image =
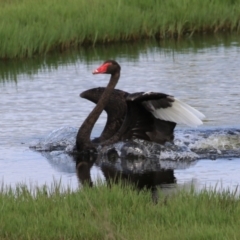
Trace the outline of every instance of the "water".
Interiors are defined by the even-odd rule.
[[[130,92],[154,90],[160,92],[171,94],[188,103],[202,112],[207,116],[203,126],[188,133],[184,126],[177,126],[176,141],[185,141],[188,135],[193,136],[188,144],[194,144],[194,137],[203,135],[210,130],[208,138],[197,138],[197,144],[199,148],[200,140],[202,145],[212,145],[213,156],[204,155],[202,160],[194,161],[188,164],[171,163],[164,168],[170,168],[170,181],[163,179],[156,181],[157,185],[167,181],[172,187],[193,184],[198,188],[216,186],[220,188],[229,188],[233,190],[240,182],[238,175],[240,168],[239,150],[240,110],[240,67],[240,42],[236,36],[215,36],[213,37],[200,37],[190,40],[158,42],[143,42],[139,44],[130,44],[112,45],[69,52],[35,59],[26,60],[2,61],[0,67],[0,115],[0,178],[5,184],[13,186],[17,183],[36,184],[41,185],[45,183],[49,185],[55,180],[74,189],[78,187],[75,165],[71,158],[63,155],[59,157],[56,152],[49,156],[31,150],[28,146],[40,139],[44,139],[53,131],[57,131],[61,128],[76,131],[94,105],[86,100],[79,98],[79,94],[86,89],[101,86],[106,86],[109,76],[99,75],[94,77],[90,72],[107,59],[116,59],[122,66],[121,78],[116,88]],[[107,178],[103,170],[107,164],[96,164],[91,167],[90,172],[94,182],[98,176]],[[134,169],[147,163],[139,162],[128,162],[122,163],[117,162],[113,163],[115,169],[125,166],[125,170]],[[106,116],[104,112],[94,128],[93,136],[98,136],[105,122]],[[163,176],[161,167],[155,171],[142,172],[140,175],[149,179],[156,174]],[[224,150],[234,149],[234,154],[224,155]],[[232,135],[230,131],[235,131],[235,135]]]

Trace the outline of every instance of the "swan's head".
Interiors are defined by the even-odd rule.
[[[106,61],[99,67],[92,72],[94,74],[114,74],[118,72],[120,72],[121,68],[119,64],[116,61],[112,60],[108,60]]]

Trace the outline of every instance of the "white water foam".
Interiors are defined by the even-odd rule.
[[[194,160],[198,158],[212,158],[236,157],[240,156],[240,129],[209,129],[199,130],[177,130],[175,133],[175,139],[174,144],[166,143],[165,145],[161,145],[141,140],[121,142],[98,149],[102,156],[106,156],[112,148],[115,150],[120,158],[130,157],[145,158],[158,158],[161,160],[173,160],[178,161],[186,159],[190,160]],[[68,127],[63,127],[53,131],[45,138],[40,140],[36,143],[32,143],[30,147],[37,151],[54,151],[59,150],[67,152],[70,152],[74,149],[77,130],[76,128]]]

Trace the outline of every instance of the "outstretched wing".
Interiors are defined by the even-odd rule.
[[[195,127],[202,124],[201,120],[205,118],[203,114],[194,108],[187,104],[177,99],[172,96],[161,93],[149,92],[143,92],[139,93],[129,94],[126,101],[136,102],[140,102],[144,107],[147,111],[151,112],[153,116],[157,119],[174,122],[178,124],[185,124],[192,127]]]
[[[127,105],[127,112],[126,117],[121,128],[119,132],[119,137],[120,135],[122,140],[136,138],[163,144],[167,141],[172,141],[174,138],[174,130],[176,123],[170,121],[166,121],[162,119],[155,118],[151,111],[142,103],[146,100],[143,92],[137,93],[129,94],[126,99]],[[166,96],[165,94],[158,94],[158,99],[162,98],[162,103],[166,108],[169,103],[164,100]]]

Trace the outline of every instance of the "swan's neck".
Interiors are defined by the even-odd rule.
[[[120,76],[120,72],[119,72],[112,75],[111,76],[110,80],[106,88],[98,102],[94,109],[92,111],[85,120],[79,129],[76,140],[76,146],[79,152],[90,148],[94,148],[94,144],[91,142],[90,138],[92,130],[95,124],[103,110],[108,101],[111,94],[117,83]]]

